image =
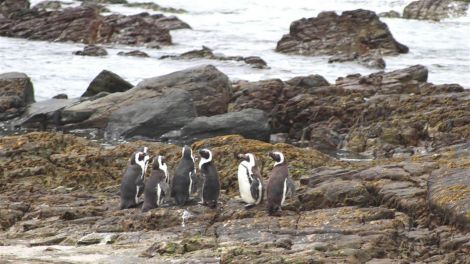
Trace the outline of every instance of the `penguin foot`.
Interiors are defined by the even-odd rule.
[[[256,206],[256,204],[248,204],[244,206],[245,208],[246,209],[250,209]]]

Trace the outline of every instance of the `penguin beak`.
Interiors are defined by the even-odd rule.
[[[234,154],[235,158],[247,161],[247,155],[243,154]]]

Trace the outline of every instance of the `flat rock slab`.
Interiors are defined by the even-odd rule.
[[[470,168],[461,168],[459,169],[451,169],[434,171],[429,178],[428,189],[428,197],[431,208],[439,213],[444,220],[462,227],[467,230],[470,230]]]

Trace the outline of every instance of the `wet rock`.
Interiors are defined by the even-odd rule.
[[[155,3],[151,2],[135,2],[133,3],[125,3],[124,5],[128,7],[134,7],[148,9],[155,11],[157,11],[169,13],[187,13],[187,11],[183,9],[179,8],[165,7],[163,7]]]
[[[52,99],[68,99],[68,95],[64,93],[59,93],[61,94],[58,94],[52,97]]]
[[[117,14],[106,16],[99,15],[100,9],[96,6],[83,6],[54,11],[40,10],[32,9],[24,12],[13,19],[6,20],[0,31],[0,35],[3,36],[55,41],[67,41],[96,44],[103,43],[116,43],[130,45],[136,45],[156,43],[157,44],[171,44],[171,37],[168,30],[186,28],[190,28],[187,24],[175,17],[167,17],[161,14],[155,15],[144,13],[128,16]]]
[[[270,129],[267,114],[261,110],[255,109],[245,109],[238,112],[232,112],[224,114],[207,117],[197,117],[185,125],[178,131],[173,131],[160,137],[165,140],[174,140],[189,143],[202,139],[225,135],[237,134],[250,139],[255,139],[265,141],[269,141]]]
[[[124,52],[122,51],[117,53],[117,55],[124,56],[141,57],[150,57],[147,53],[137,50],[132,50],[134,51]]]
[[[183,53],[179,55],[165,55],[159,58],[162,59],[169,59],[167,58],[176,59],[194,59],[201,58],[226,61],[228,60],[237,61],[244,61],[245,63],[250,65],[254,68],[262,69],[267,68],[267,64],[264,60],[257,56],[241,57],[243,56],[227,56],[220,54],[214,54],[212,49],[202,45],[202,49],[198,50],[193,50]]]
[[[432,209],[442,217],[442,220],[456,225],[468,231],[470,227],[470,168],[460,168],[458,169],[443,169],[432,172],[428,182],[429,196],[429,203]]]
[[[378,17],[374,12],[366,10],[344,11],[340,16],[333,12],[322,12],[317,17],[295,21],[291,24],[289,34],[283,36],[281,40],[277,43],[276,51],[284,53],[306,55],[310,56],[327,55],[334,56],[329,60],[334,61],[344,61],[355,60],[367,66],[382,68],[386,65],[381,57],[383,55],[395,55],[408,52],[408,48],[404,45],[397,42],[393,37],[386,24],[380,21]]]
[[[378,13],[379,17],[394,18],[400,18],[401,16],[401,14],[399,12],[392,10],[385,12]]]
[[[104,56],[108,55],[107,51],[103,48],[98,46],[92,45],[86,45],[82,51],[77,51],[73,52],[74,55],[89,56]]]
[[[214,66],[206,65],[187,69],[158,77],[150,78],[141,82],[135,87],[125,92],[112,94],[92,100],[87,100],[75,105],[68,107],[61,112],[61,122],[75,128],[106,128],[110,115],[123,108],[133,105],[138,105],[144,97],[147,100],[154,100],[159,98],[165,90],[172,89],[182,89],[188,91],[191,95],[194,106],[195,105],[197,115],[211,115],[223,113],[227,112],[227,106],[231,93],[231,85],[226,75],[217,70]]]
[[[25,110],[26,106],[34,102],[34,91],[33,86],[30,79],[26,74],[22,73],[15,72],[6,73],[0,74],[0,121],[10,119],[18,116],[22,114]]]
[[[233,88],[235,91],[232,97],[230,108],[231,111],[235,111],[250,108],[254,108],[263,110],[269,112],[274,108],[279,101],[284,87],[284,83],[278,79],[273,79],[269,80],[264,80],[256,82],[241,82]]]
[[[56,245],[60,243],[66,239],[66,237],[64,234],[60,234],[58,235],[41,239],[34,240],[29,243],[29,246],[33,247],[38,246],[43,246]]]
[[[196,113],[192,98],[190,93],[184,90],[178,89],[166,90],[160,97],[153,99],[148,99],[140,100],[138,104],[129,105],[114,112],[110,115],[106,130],[111,133],[128,138],[135,136],[140,136],[150,138],[158,138],[165,133],[182,127],[188,124],[196,117]]]
[[[123,92],[128,90],[134,86],[126,81],[118,75],[112,72],[107,70],[103,70],[95,77],[88,87],[84,94],[82,94],[82,97],[88,97],[96,95],[102,92],[114,93],[117,92]]]
[[[106,244],[110,244],[114,243],[114,242],[118,236],[117,234],[111,233],[91,233],[89,234],[84,236],[80,238],[77,242],[78,245],[89,245],[101,243]]]
[[[60,120],[61,116],[60,111],[66,107],[72,105],[78,101],[78,99],[50,99],[43,101],[37,102],[30,105],[20,119],[15,122],[16,125],[26,127],[37,127],[42,129],[46,129],[49,125],[54,126],[60,126],[61,124]]]
[[[434,20],[438,21],[445,18],[463,16],[465,15],[468,8],[469,3],[465,1],[443,0],[436,1],[434,0],[421,0],[412,2],[406,6],[403,12],[403,18],[414,19]]]
[[[25,10],[29,9],[30,5],[29,1],[27,0],[4,0],[0,2],[0,15],[2,15],[7,18],[13,18],[19,14],[20,14]]]
[[[314,88],[325,86],[329,86],[330,84],[323,76],[316,74],[312,75],[295,77],[291,79],[286,81],[285,83],[288,84],[293,87],[297,88],[301,88],[304,89],[300,92],[297,92],[297,94],[286,96],[289,98],[301,93],[309,93],[314,91]]]
[[[62,8],[62,4],[60,1],[56,1],[52,0],[53,1],[47,0],[46,1],[42,1],[33,6],[32,9],[45,10],[57,10],[61,8]]]

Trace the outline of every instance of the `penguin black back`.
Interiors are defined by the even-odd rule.
[[[286,160],[281,152],[270,152],[269,156],[276,162],[271,172],[267,187],[267,209],[269,214],[272,215],[276,212],[280,210],[283,203],[286,197],[288,185],[288,169]]]
[[[120,209],[124,209],[131,208],[137,206],[138,202],[138,198],[143,191],[144,187],[144,175],[149,158],[147,154],[139,151],[132,154],[130,161],[130,163],[125,170],[121,184],[120,190],[120,194],[121,200]]]
[[[144,203],[142,207],[142,211],[145,212],[149,210],[157,207],[161,205],[164,199],[168,195],[170,191],[167,181],[168,175],[167,167],[164,156],[158,156],[153,160],[152,172],[145,182],[144,199]]]
[[[202,197],[202,204],[210,207],[211,208],[215,208],[217,205],[220,192],[220,183],[218,173],[214,163],[213,162],[213,156],[211,151],[207,149],[203,149],[199,151],[201,158],[199,165],[200,172],[203,178]]]
[[[195,168],[194,159],[191,148],[187,145],[182,148],[182,157],[176,168],[173,180],[172,185],[171,191],[177,205],[183,206],[187,202],[194,187],[195,183],[194,179],[196,175],[195,174]]]

